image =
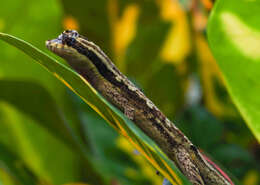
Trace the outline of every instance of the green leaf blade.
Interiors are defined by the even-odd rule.
[[[30,44],[22,40],[16,38],[8,34],[0,33],[0,39],[1,39],[23,51],[25,53],[33,58],[40,64],[53,74],[60,80],[68,87],[78,95],[107,121],[112,126],[120,133],[126,137],[141,153],[145,155],[148,161],[163,175],[168,178],[173,185],[190,184],[190,183],[181,173],[171,160],[169,160],[151,139],[147,136],[129,120],[122,113],[109,103],[100,95],[93,89],[89,83],[78,74],[67,67],[61,64],[44,53]]]

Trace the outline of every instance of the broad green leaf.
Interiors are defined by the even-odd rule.
[[[188,181],[180,172],[175,166],[173,162],[167,158],[152,140],[147,136],[119,111],[114,107],[110,104],[95,91],[86,80],[81,77],[81,76],[70,69],[51,58],[38,49],[32,46],[32,45],[10,35],[2,33],[0,33],[0,39],[1,39],[14,46],[21,50],[34,59],[59,79],[78,95],[107,121],[113,127],[121,134],[128,138],[128,139],[135,147],[138,151],[142,153],[153,166],[174,185],[177,184],[190,184]]]
[[[226,86],[232,99],[254,135],[260,143],[260,85],[259,81],[260,77],[260,19],[259,20],[260,12],[260,1],[256,0],[218,0],[214,7],[209,21],[208,30],[208,37],[210,46],[220,68],[224,78]]]

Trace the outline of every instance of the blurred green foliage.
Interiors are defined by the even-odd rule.
[[[139,1],[135,0],[111,0],[89,1],[78,0],[72,1],[66,0],[56,1],[46,0],[30,1],[10,0],[1,2],[0,13],[0,31],[11,34],[28,41],[39,48],[47,52],[45,48],[45,40],[53,38],[65,29],[75,29],[99,45],[128,77],[143,90],[148,97],[170,118],[175,121],[178,127],[198,146],[234,175],[241,182],[246,185],[255,185],[260,184],[260,148],[257,141],[246,126],[243,120],[230,99],[223,82],[223,77],[216,63],[209,50],[205,36],[205,27],[212,4],[210,0],[193,1],[189,0],[174,1],[168,0]],[[123,137],[118,135],[111,127],[75,95],[68,90],[65,86],[39,65],[33,62],[31,58],[1,42],[0,69],[0,184],[41,184],[56,185],[78,182],[94,184],[132,184],[163,184],[163,179],[161,175],[156,175],[156,171]]]

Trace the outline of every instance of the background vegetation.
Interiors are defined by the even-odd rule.
[[[250,14],[258,11],[257,6],[241,0],[239,3],[218,1],[208,29],[211,47],[218,64],[214,59],[209,48],[206,36],[206,28],[209,14],[212,10],[213,2],[209,0],[194,1],[188,0],[152,0],[148,1],[120,0],[85,1],[77,0],[72,2],[67,0],[57,1],[49,0],[27,1],[12,0],[2,2],[0,9],[0,31],[14,35],[31,43],[66,65],[64,61],[47,51],[44,40],[52,39],[65,29],[75,29],[100,46],[129,78],[142,89],[145,93],[193,142],[225,168],[242,183],[246,185],[260,184],[260,147],[256,138],[259,138],[259,106],[257,93],[259,93],[258,73],[259,65],[253,62],[259,60],[258,55],[249,53],[234,40],[221,40],[227,32],[220,30],[222,22],[217,19],[229,10],[253,27],[252,32],[239,23],[235,24],[237,19],[228,14],[224,19],[233,28],[225,27],[232,30],[243,30],[258,39],[260,22]],[[41,184],[56,185],[73,183],[106,184],[152,184],[157,185],[163,183],[163,174],[156,174],[156,170],[147,161],[127,140],[116,132],[93,110],[51,74],[27,56],[1,41],[0,60],[0,184],[8,185],[21,184]],[[240,40],[246,47],[259,45]],[[234,55],[227,55],[225,51],[231,51]],[[230,43],[234,43],[238,49],[234,49]],[[244,62],[252,60],[252,65]],[[232,34],[227,38],[234,38]]]

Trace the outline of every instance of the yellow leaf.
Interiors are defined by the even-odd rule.
[[[213,4],[211,0],[201,0],[201,2],[202,2],[206,9],[210,10],[213,6]]]
[[[178,63],[182,61],[186,58],[189,53],[191,48],[190,41],[190,37],[189,26],[187,18],[185,12],[181,7],[178,1],[168,0],[157,0],[158,6],[159,4],[161,16],[163,20],[168,21],[172,23],[172,25],[167,36],[166,40],[163,45],[162,49],[160,53],[161,58],[165,61],[173,63]]]
[[[118,64],[119,68],[123,71],[124,71],[124,60],[126,48],[133,39],[136,33],[136,24],[139,14],[139,8],[137,4],[130,4],[124,9],[121,17],[119,17],[118,8],[117,6],[118,4],[117,0],[110,0],[108,4],[108,9],[112,35],[112,44],[115,54],[115,60]]]
[[[202,84],[204,92],[205,103],[208,110],[218,117],[225,115],[233,116],[235,114],[233,110],[227,107],[220,101],[218,99],[217,95],[215,91],[215,87],[213,81],[214,78],[217,79],[220,84],[223,84],[224,82],[222,75],[216,62],[210,50],[206,40],[205,39],[202,35],[198,34],[196,35],[195,36],[195,42],[197,50],[197,53],[200,64],[200,70],[202,79]]]
[[[63,21],[62,23],[65,30],[79,30],[79,26],[78,22],[74,17],[70,16],[66,16],[63,20]]]
[[[259,181],[259,173],[256,171],[252,170],[248,172],[244,178],[243,183],[245,185],[256,185]]]
[[[152,184],[156,185],[162,183],[162,179],[160,176],[156,175],[156,172],[154,168],[151,167],[153,166],[147,167],[147,162],[146,160],[141,153],[139,155],[137,151],[135,152],[138,154],[134,154],[135,149],[128,140],[121,136],[119,136],[117,140],[117,145],[131,156],[136,163],[141,167],[141,172],[144,176],[151,180]],[[131,168],[128,168],[125,173],[129,177],[135,177],[136,175],[136,173],[141,173],[137,171]]]

